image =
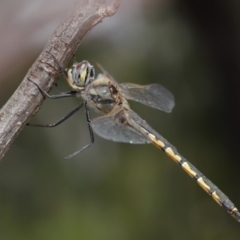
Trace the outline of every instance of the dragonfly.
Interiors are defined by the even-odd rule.
[[[86,118],[91,139],[90,143],[65,158],[69,159],[75,156],[91,146],[94,142],[94,132],[101,137],[105,139],[117,142],[122,142],[136,144],[143,144],[150,143],[160,149],[177,164],[192,178],[196,181],[201,188],[205,191],[222,207],[235,219],[240,223],[240,213],[231,200],[214,184],[193,165],[181,155],[178,153],[177,149],[157,132],[144,120],[130,108],[128,100],[132,100],[153,108],[166,112],[171,112],[175,104],[173,94],[162,86],[158,84],[140,85],[132,83],[123,83],[119,84],[99,63],[98,66],[102,72],[95,79],[95,72],[94,68],[88,61],[76,62],[68,69],[64,68],[58,61],[53,54],[49,52],[57,64],[59,68],[64,74],[68,83],[73,90],[55,95],[50,95],[45,91],[36,83],[30,79],[27,79],[36,86],[44,97],[55,99],[71,97],[80,97],[84,100],[65,116],[53,124],[34,124],[28,123],[29,126],[44,127],[55,127],[62,123],[83,107],[85,108]],[[89,108],[93,109],[103,115],[91,120]]]

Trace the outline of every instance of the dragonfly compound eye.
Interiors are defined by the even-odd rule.
[[[84,87],[95,78],[94,70],[93,66],[87,61],[83,60],[85,61],[83,61],[79,63],[75,63],[68,74],[70,74],[70,79],[72,79],[72,83],[71,85],[79,87]]]

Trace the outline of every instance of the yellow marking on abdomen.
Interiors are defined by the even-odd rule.
[[[173,150],[169,147],[165,149],[165,153],[173,160],[177,163],[179,163],[182,159],[180,156],[175,154]]]
[[[221,206],[222,206],[220,198],[217,194],[215,190],[211,195],[214,200]]]
[[[160,141],[161,140],[156,140],[156,138],[153,134],[149,133],[148,136],[152,141],[152,143],[158,147],[159,148],[164,148],[165,146],[164,142]]]
[[[191,169],[188,163],[186,162],[185,162],[181,165],[182,167],[185,171],[185,172],[191,176],[193,179],[197,174],[197,173]]]
[[[234,215],[234,213],[238,212],[238,210],[235,206],[229,213],[232,215]]]
[[[210,189],[210,187],[204,182],[202,177],[201,177],[197,179],[198,184],[208,193],[209,193]]]

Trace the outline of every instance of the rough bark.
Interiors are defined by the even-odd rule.
[[[21,83],[14,93],[4,106],[0,109],[0,158],[1,160],[14,140],[32,116],[39,110],[40,106],[43,102],[43,97],[36,87],[32,83],[27,80],[29,78],[39,84],[44,90],[49,91],[56,80],[59,76],[59,69],[53,58],[48,52],[51,52],[60,63],[64,66],[71,59],[87,32],[106,17],[112,16],[117,10],[120,4],[121,0],[113,0],[111,4],[107,5],[105,0],[80,0],[71,9],[63,22],[57,28],[42,52],[29,70]]]

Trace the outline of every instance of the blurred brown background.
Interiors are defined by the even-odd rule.
[[[230,217],[175,164],[165,156],[163,152],[150,145],[133,145],[110,142],[97,137],[94,146],[89,150],[68,161],[62,159],[90,141],[84,112],[80,111],[68,121],[54,129],[25,128],[16,140],[0,165],[0,239],[6,240],[23,239],[85,239],[89,240],[136,239],[219,239],[237,240],[240,233],[239,223]],[[155,129],[178,148],[179,152],[198,168],[220,188],[240,209],[240,165],[239,160],[240,114],[239,82],[240,76],[240,3],[236,0],[222,1],[168,0],[123,0],[119,10],[114,17],[106,19],[89,33],[77,52],[77,60],[87,59],[93,64],[99,62],[120,82],[132,82],[141,84],[160,83],[175,95],[176,105],[172,113],[168,114],[134,103],[130,103],[133,109]],[[71,1],[25,0],[21,2],[2,0],[0,4],[0,90],[0,107],[4,104],[17,87],[33,62],[41,51],[54,30],[64,17],[71,5]],[[79,103],[80,99],[62,99],[60,100],[47,100],[32,121],[40,123],[53,123]],[[58,80],[61,88],[69,90],[63,78]]]

